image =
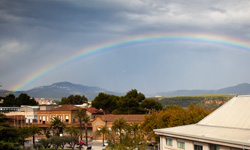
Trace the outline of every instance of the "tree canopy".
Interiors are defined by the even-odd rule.
[[[112,127],[112,132],[108,132],[107,134],[108,142],[108,149],[131,149],[146,149],[146,144],[144,144],[142,143],[146,143],[144,138],[146,134],[141,129],[141,124],[135,122],[131,123],[127,123],[123,118],[119,118],[113,122]]]
[[[67,97],[64,97],[60,100],[62,101],[58,103],[61,105],[66,104],[81,104],[89,102],[88,101],[88,100],[83,94],[82,96],[78,95],[71,95]]]
[[[144,94],[140,93],[138,93],[136,89],[133,89],[128,92],[127,92],[125,96],[121,96],[121,97],[113,95],[111,95],[103,93],[99,93],[92,102],[92,106],[98,109],[101,109],[105,112],[103,113],[123,114],[144,114],[152,111],[153,109],[158,110],[162,109],[161,103],[156,101],[152,99],[148,100],[146,100]]]
[[[102,109],[104,112],[105,113],[110,113],[118,107],[117,104],[117,103],[119,100],[119,96],[112,95],[106,94],[101,92],[101,93],[98,94],[92,102],[92,106],[98,109]]]
[[[17,97],[16,98],[14,94],[10,94],[5,97],[4,96],[4,101],[2,105],[4,107],[11,107],[25,105],[30,105],[35,106],[33,105],[38,105],[38,104],[35,100],[35,99],[30,97],[29,95],[25,93],[22,93]]]
[[[152,110],[161,110],[162,108],[162,104],[159,102],[152,99],[146,99],[141,103],[141,107],[145,109],[148,113],[152,112]]]
[[[153,133],[153,129],[165,128],[169,127],[180,126],[190,124],[194,124],[196,123],[208,115],[208,114],[212,112],[198,106],[194,106],[192,103],[188,108],[189,109],[185,109],[181,107],[176,105],[174,106],[168,106],[164,109],[160,111],[154,111],[150,114],[145,116],[144,122],[142,124],[143,130],[151,135],[150,137],[152,137],[157,136]]]
[[[56,130],[56,134],[54,135],[59,136],[60,132],[60,128],[62,131],[64,127],[65,129],[66,126],[64,122],[62,122],[60,118],[58,117],[60,116],[55,116],[57,117],[53,117],[51,123],[50,122],[50,127],[51,129],[55,129]]]

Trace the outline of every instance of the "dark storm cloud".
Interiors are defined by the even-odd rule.
[[[247,41],[250,39],[250,8],[250,2],[246,0],[239,1],[231,0],[191,0],[187,1],[179,0],[128,0],[124,1],[110,0],[0,0],[0,64],[1,76],[0,81],[3,85],[3,88],[8,88],[21,81],[35,70],[59,60],[64,59],[72,53],[90,45],[98,45],[105,42],[141,34],[177,32],[195,32],[208,33],[229,36]],[[161,83],[165,80],[173,85],[173,80],[179,72],[168,72],[168,68],[173,69],[170,62],[175,62],[175,58],[181,61],[173,64],[181,70],[185,70],[186,76],[193,79],[192,74],[188,72],[184,66],[194,65],[203,72],[207,72],[200,65],[196,65],[199,60],[194,59],[188,60],[189,64],[183,65],[185,55],[174,52],[180,49],[186,49],[186,45],[175,46],[171,45],[158,47],[158,45],[141,47],[139,50],[133,47],[126,49],[124,53],[112,53],[112,55],[101,55],[91,59],[83,64],[76,64],[69,68],[72,72],[77,72],[82,78],[74,78],[74,81],[84,84],[85,83],[106,88],[114,89],[115,83],[121,82],[119,89],[123,89],[135,88],[128,84],[130,79],[141,81],[137,84],[135,81],[133,85],[143,89],[142,85],[151,87],[154,83]],[[187,53],[192,57],[198,58],[203,56],[207,59],[216,55],[216,61],[222,64],[218,59],[226,59],[223,54],[216,51],[210,51],[211,47],[200,47],[196,49],[196,45],[192,45],[188,50],[197,52],[193,54]],[[51,78],[44,78],[40,80],[33,86],[48,83],[52,83],[60,77],[61,80],[70,80],[71,73],[61,70],[57,72],[47,75]],[[243,68],[238,72],[244,72],[245,67],[237,67],[244,63],[248,63],[245,56],[236,66],[230,61],[228,69],[223,71],[226,72],[232,67]],[[162,70],[159,79],[153,79],[153,74],[148,73],[149,70],[153,72],[152,68]],[[100,66],[104,67],[109,65],[109,70],[104,73],[107,80],[103,80],[99,75],[101,72]],[[188,87],[184,82],[182,76],[178,76],[179,80],[175,87]],[[146,55],[152,49],[157,50],[165,49],[167,52],[157,51],[162,54]],[[125,62],[132,54],[141,58],[139,63],[135,56],[129,63]],[[214,66],[214,64],[208,60],[204,62],[204,68]],[[140,72],[148,75],[144,78],[140,78]],[[153,59],[149,56],[154,56],[155,60],[149,63],[146,61]],[[165,86],[159,84],[158,90]],[[166,64],[166,68],[162,69],[162,64]],[[109,79],[115,74],[115,80]],[[196,87],[202,87],[205,83],[198,86],[198,82]],[[202,53],[196,53],[202,48]],[[165,79],[164,76],[168,76],[169,80]],[[139,65],[135,68],[133,64]],[[121,70],[118,74],[117,68]],[[220,69],[216,66],[216,71]],[[124,82],[119,79],[122,77]],[[234,57],[231,54],[229,58]],[[145,67],[141,64],[147,64]],[[95,73],[95,79],[92,78]],[[140,67],[140,71],[136,69]]]

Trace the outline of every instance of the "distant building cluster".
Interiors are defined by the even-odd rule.
[[[204,104],[212,104],[216,103],[217,105],[224,104],[228,101],[218,101],[208,100],[204,102],[206,103]]]
[[[54,103],[53,100],[51,100],[43,98],[36,98],[35,101],[36,99],[36,103],[37,101],[39,105],[56,105],[55,101]]]

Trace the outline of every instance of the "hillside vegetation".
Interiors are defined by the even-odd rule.
[[[188,96],[184,96],[166,97],[156,97],[150,98],[158,101],[164,106],[173,105],[177,105],[186,108],[191,104],[194,104],[195,106],[199,106],[204,108],[208,110],[217,108],[225,103],[233,97],[236,95],[230,95],[212,94],[206,94],[206,95]]]

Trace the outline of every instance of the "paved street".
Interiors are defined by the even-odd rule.
[[[102,141],[100,140],[96,140],[89,142],[89,145],[93,146],[92,147],[92,149],[90,150],[103,150],[105,147],[102,146]],[[33,146],[32,139],[30,138],[26,140],[29,140],[25,142],[25,147],[32,147]],[[83,146],[82,149],[82,150],[85,149],[86,150],[87,148],[87,146]],[[65,148],[67,148],[68,150],[69,145],[67,144],[66,143]],[[78,147],[78,145],[74,146],[77,147],[75,149],[79,148]]]
[[[103,150],[105,147],[102,146],[102,140],[94,140],[90,142],[89,143],[90,146],[91,144],[92,148],[91,150]],[[25,147],[31,147],[33,146],[32,139],[33,138],[29,138],[28,141],[25,142]],[[69,149],[69,145],[67,143],[65,146],[65,149]],[[87,146],[84,146],[83,145],[82,150],[86,150],[87,148]],[[153,147],[148,146],[147,149],[149,150],[153,149]],[[76,144],[75,149],[76,150],[78,149],[78,144],[77,146]]]

